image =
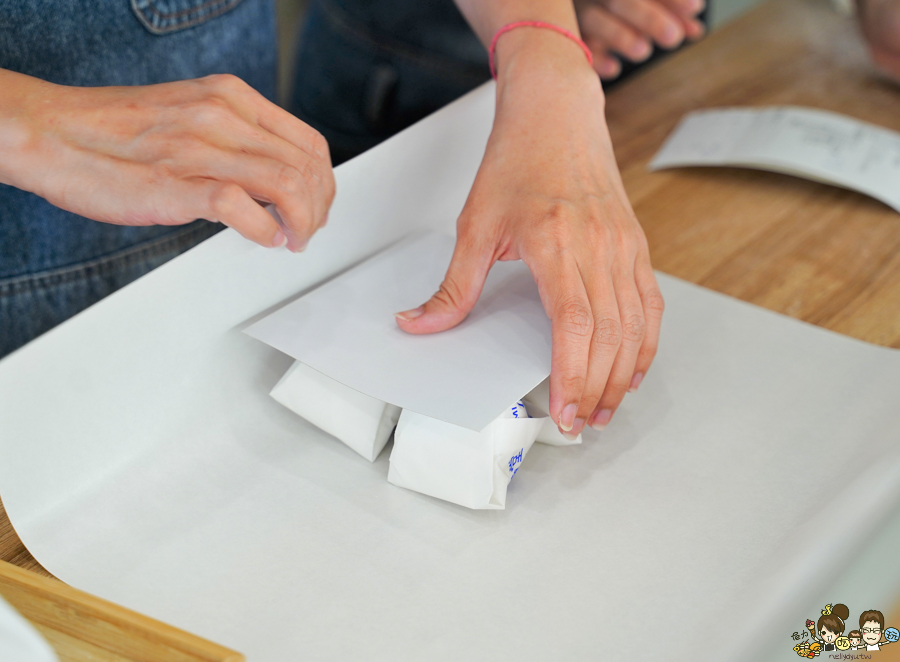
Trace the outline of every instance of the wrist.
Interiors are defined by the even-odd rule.
[[[21,183],[24,179],[31,160],[29,156],[37,137],[33,128],[35,116],[34,101],[36,97],[44,92],[51,84],[36,78],[10,71],[0,69],[0,88],[4,89],[4,94],[0,96],[0,183],[25,188]]]
[[[579,44],[566,36],[549,29],[525,27],[507,32],[498,40],[495,53],[496,61],[498,98],[512,89],[529,88],[528,94],[557,94],[569,90],[577,90],[597,94],[602,104],[603,96],[599,78]]]

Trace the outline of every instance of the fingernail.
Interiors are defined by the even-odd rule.
[[[620,66],[618,62],[604,62],[601,66],[601,70],[600,75],[606,77],[613,78],[619,75],[620,71]]]
[[[613,413],[611,409],[605,409],[600,410],[595,416],[591,426],[594,430],[601,431],[609,424]]]
[[[671,48],[676,45],[680,38],[678,27],[673,23],[668,23],[663,34],[663,40],[664,44]]]
[[[564,438],[568,441],[574,441],[577,439],[578,435],[572,434],[567,432],[563,432],[562,434]]]
[[[275,234],[272,239],[271,246],[274,248],[279,248],[283,247],[287,244],[288,240],[286,235],[279,229]]]
[[[410,321],[415,319],[421,316],[424,312],[424,305],[417,308],[410,310],[395,314],[396,317],[403,321]]]
[[[642,61],[649,57],[652,51],[651,45],[646,40],[641,40],[632,48],[631,55],[632,59],[636,61]]]
[[[629,392],[633,392],[637,390],[641,383],[644,377],[643,373],[635,373],[633,376],[629,386]]]
[[[295,243],[293,241],[289,247],[290,250],[295,253],[299,253],[303,252],[307,247],[309,242],[308,238],[303,240]]]
[[[561,430],[565,432],[570,432],[573,428],[578,406],[577,404],[569,404],[562,411],[558,424]]]
[[[705,0],[694,0],[693,5],[693,11],[698,13],[704,9],[705,9],[706,4]]]

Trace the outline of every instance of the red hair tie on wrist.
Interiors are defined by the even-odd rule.
[[[589,62],[593,67],[593,56],[590,50],[584,42],[576,35],[566,29],[556,25],[540,21],[520,21],[508,24],[500,28],[496,33],[493,38],[489,48],[489,60],[492,77],[496,80],[497,76],[495,61],[495,53],[497,42],[502,35],[515,29],[522,27],[532,27],[552,30],[566,37],[579,45],[585,54]]]

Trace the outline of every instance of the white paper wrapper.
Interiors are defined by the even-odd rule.
[[[568,440],[560,433],[557,424],[549,417],[549,377],[526,395],[522,400],[531,418],[542,418],[544,422],[535,440],[537,442],[557,446],[569,446],[583,443],[581,433],[573,440]]]
[[[400,415],[399,408],[356,391],[299,362],[295,362],[270,393],[275,400],[316,426],[339,440],[369,461],[374,461],[383,449],[395,426]]]
[[[518,407],[514,406],[480,432],[476,432],[406,410],[401,414],[394,437],[388,480],[392,484],[458,504],[473,509],[504,509],[508,484],[517,471],[543,425],[540,419],[514,417],[514,411],[525,413],[520,402]]]

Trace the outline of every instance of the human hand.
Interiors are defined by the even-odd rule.
[[[202,218],[223,223],[263,246],[303,250],[312,234],[325,222],[335,189],[327,144],[319,133],[265,99],[238,78],[226,75],[149,86],[92,88],[63,87],[7,71],[0,71],[0,87],[6,87],[0,104],[0,148],[16,158],[0,161],[0,181],[37,194],[59,207],[95,220],[122,225],[180,225]],[[274,203],[283,220],[281,227],[258,203]]]
[[[895,80],[900,82],[900,0],[858,0],[859,13],[862,30],[870,48],[874,61]]]
[[[397,315],[402,330],[417,334],[441,331],[459,324],[475,305],[492,264],[498,260],[524,260],[535,278],[544,307],[552,323],[552,361],[550,413],[562,432],[574,437],[588,423],[599,430],[607,424],[628,390],[637,388],[655,356],[664,303],[651,268],[647,242],[622,186],[605,121],[603,94],[596,74],[587,64],[583,53],[566,39],[550,31],[522,29],[506,34],[498,46],[500,69],[494,127],[477,177],[458,223],[458,238],[452,261],[439,291],[420,308]],[[515,49],[523,39],[533,40],[527,48]]]
[[[697,40],[705,34],[705,26],[696,17],[704,8],[706,0],[576,0],[575,4],[582,37],[593,53],[595,70],[604,79],[616,78],[622,70],[616,54],[633,62],[645,61],[651,54],[653,42],[665,49],[675,48],[686,39]]]

